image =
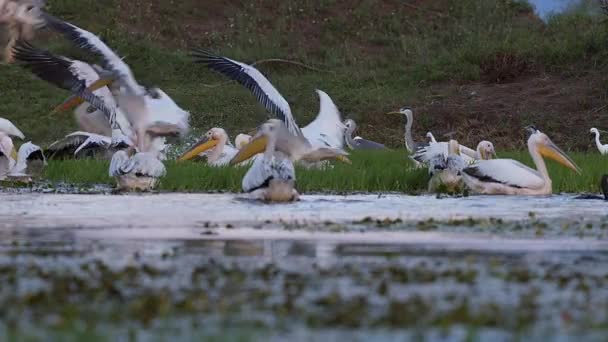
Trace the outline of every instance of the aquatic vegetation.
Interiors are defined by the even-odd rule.
[[[358,151],[352,154],[353,165],[336,163],[326,170],[318,170],[298,168],[297,188],[302,192],[327,192],[331,193],[374,192],[421,193],[426,192],[428,177],[426,169],[414,169],[404,151]],[[218,191],[241,192],[241,180],[247,169],[226,167],[222,168],[213,168],[201,163],[189,162],[178,163],[174,162],[167,162],[167,176],[162,179],[159,187],[159,191],[200,192],[213,192]],[[572,157],[583,170],[582,174],[578,175],[552,162],[548,162],[549,172],[553,180],[554,193],[566,192],[571,193],[588,192],[595,193],[599,192],[599,182],[602,175],[608,172],[608,165],[600,154],[571,153]],[[43,178],[53,183],[63,183],[85,185],[104,184],[113,186],[113,180],[107,175],[108,163],[103,161],[89,160],[77,160],[50,161]],[[531,165],[531,161],[527,152],[499,152],[501,157],[517,159]]]

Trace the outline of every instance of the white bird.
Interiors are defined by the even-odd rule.
[[[596,128],[591,128],[590,132],[593,134],[595,134],[595,142],[597,147],[599,151],[602,155],[608,155],[608,144],[602,144],[600,141],[600,131]]]
[[[4,118],[0,118],[0,132],[4,133],[9,136],[13,136],[17,137],[21,139],[25,139],[25,137],[23,133],[10,121]]]
[[[546,134],[537,130],[529,136],[527,144],[529,152],[536,166],[535,170],[517,161],[510,159],[497,159],[480,161],[473,165],[463,169],[463,178],[468,188],[475,193],[484,194],[527,195],[552,195],[552,183],[543,157],[552,159],[580,174],[578,166],[560,149],[550,139]]]
[[[463,183],[462,176],[462,170],[467,166],[460,154],[460,150],[458,142],[454,140],[450,140],[448,144],[449,150],[447,157],[442,153],[440,153],[432,157],[429,162],[429,174],[431,178],[429,182],[429,192],[437,192],[458,193],[462,192],[462,187]]]
[[[295,171],[293,163],[300,160],[315,162],[332,159],[336,159],[346,162],[350,162],[346,157],[347,153],[342,150],[326,147],[313,147],[307,139],[302,136],[296,136],[290,133],[288,129],[281,120],[272,119],[260,126],[257,134],[253,137],[250,143],[243,147],[231,161],[230,165],[236,165],[264,151],[263,157],[255,160],[243,179],[242,187],[245,192],[249,193],[251,197],[269,202],[284,202],[297,200],[300,196],[295,188]]]
[[[130,155],[131,149],[117,151],[113,156],[110,164],[109,175],[117,180],[118,190],[133,191],[147,191],[153,189],[158,183],[159,179],[166,175],[166,169],[164,165],[159,159],[157,153],[153,152],[140,152]]]
[[[364,139],[358,136],[354,138],[352,137],[357,127],[355,121],[351,119],[344,120],[345,131],[344,133],[346,145],[351,149],[356,150],[383,149],[387,149],[384,145],[376,142]]]
[[[344,143],[344,128],[339,111],[330,97],[324,91],[316,90],[320,100],[320,109],[316,118],[304,128],[299,127],[286,100],[262,73],[252,66],[224,57],[214,55],[204,50],[197,50],[192,53],[196,62],[203,63],[209,68],[241,84],[251,91],[259,102],[271,113],[283,121],[290,132],[295,135],[305,137],[313,147],[329,147],[342,150]]]
[[[74,92],[78,89],[83,89],[93,85],[101,77],[100,73],[106,75],[108,72],[84,62],[53,54],[49,52],[35,48],[26,42],[20,41],[14,48],[14,58],[19,61],[21,66],[27,69],[41,79],[62,89]],[[108,87],[104,86],[92,92],[95,97],[95,104],[83,103],[76,108],[74,112],[81,131],[96,135],[111,136],[116,140],[127,141],[134,138],[131,127],[124,114],[117,104]],[[105,106],[107,110],[100,110],[95,106]]]
[[[109,79],[103,76],[100,80],[89,86],[87,90],[94,91],[101,87],[106,86],[109,81],[113,81],[118,108],[122,110],[133,128],[139,152],[143,152],[150,148],[153,139],[177,132],[181,135],[185,134],[189,128],[189,113],[181,108],[164,92],[158,88],[145,88],[137,82],[129,66],[110,48],[98,37],[92,33],[67,22],[61,20],[43,12],[42,15],[47,25],[62,34],[76,45],[103,58],[106,66],[110,69],[112,75]],[[84,102],[81,95],[74,96],[64,103],[63,108],[67,108]]]
[[[19,149],[18,153],[15,152],[14,146],[10,137],[4,133],[0,133],[0,180],[8,180],[28,183],[32,181],[32,176],[38,176],[46,164],[45,158],[40,147],[29,142],[24,143]]]
[[[472,164],[479,160],[485,160],[492,159],[496,154],[493,143],[487,141],[481,141],[478,145],[476,151],[465,146],[458,144],[459,149],[459,153],[466,164]],[[428,164],[431,159],[441,153],[446,159],[449,154],[449,142],[431,142],[427,146],[419,148],[417,152],[411,157],[416,161],[423,164]]]
[[[197,157],[206,157],[208,165],[220,167],[228,165],[230,161],[238,152],[238,148],[231,146],[228,135],[224,129],[215,127],[211,129],[196,143],[187,151],[182,154],[178,160],[183,161],[190,160]],[[238,141],[242,144],[244,142]]]
[[[433,134],[430,131],[426,133],[426,137],[428,138],[430,143],[437,143],[437,142]]]
[[[44,150],[49,159],[61,159],[82,158],[93,157],[103,159],[110,159],[115,152],[119,149],[125,149],[132,145],[131,140],[125,140],[121,142],[113,141],[111,137],[82,131],[79,131],[68,134],[63,138],[54,142]]]

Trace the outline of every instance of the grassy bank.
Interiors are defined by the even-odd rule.
[[[359,152],[352,155],[353,165],[336,164],[330,170],[310,170],[298,168],[297,173],[297,185],[300,192],[387,192],[420,193],[426,191],[428,178],[426,169],[413,170],[403,151],[388,151],[390,152],[367,153]],[[241,192],[241,180],[248,168],[212,168],[203,164],[190,162],[184,163],[167,162],[167,176],[161,180],[159,190],[164,191],[195,192],[218,191]],[[573,153],[572,157],[583,170],[582,174],[578,175],[552,162],[548,163],[550,174],[553,180],[554,192],[598,192],[600,176],[608,172],[608,160],[598,154]],[[82,185],[103,184],[113,185],[114,181],[108,175],[108,162],[91,160],[77,161],[51,161],[45,172],[45,178],[55,183],[65,183]],[[530,156],[522,152],[502,152],[499,156],[517,159],[531,165]]]
[[[381,115],[404,105],[413,105],[417,115],[415,134],[420,138],[428,130],[441,134],[454,131],[462,143],[475,146],[480,138],[489,139],[506,149],[520,146],[521,128],[531,122],[544,123],[543,128],[566,148],[586,149],[592,144],[586,131],[592,126],[608,126],[604,75],[608,65],[608,27],[601,16],[589,16],[574,12],[554,17],[545,23],[536,17],[529,6],[515,1],[493,0],[450,0],[418,1],[370,0],[349,4],[337,1],[286,1],[270,0],[221,2],[138,0],[50,0],[48,11],[97,33],[131,65],[137,78],[144,84],[160,86],[182,106],[192,112],[192,126],[200,130],[220,125],[233,134],[254,128],[268,116],[247,90],[220,77],[191,62],[187,52],[194,47],[204,47],[246,62],[270,58],[283,58],[303,62],[322,70],[316,71],[278,63],[258,65],[288,100],[300,124],[307,124],[317,112],[319,104],[313,89],[319,88],[329,93],[344,114],[360,122],[360,135],[394,146],[401,145],[402,120]],[[0,105],[0,116],[12,119],[33,141],[44,144],[75,130],[76,126],[71,114],[49,115],[50,110],[64,99],[66,92],[57,90],[18,67],[1,65],[0,86],[4,95]],[[67,55],[94,61],[91,57],[68,47],[69,43],[45,33],[37,38],[36,44]]]

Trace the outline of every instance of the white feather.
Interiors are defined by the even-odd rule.
[[[291,181],[295,181],[295,170],[292,162],[287,158],[283,158],[273,157],[269,159],[260,154],[254,160],[252,165],[242,180],[242,187],[244,192],[250,192],[259,188],[270,178],[277,180]]]
[[[10,121],[6,119],[2,118],[0,118],[0,132],[6,133],[8,135],[18,137],[23,140],[25,137],[23,133]]]
[[[503,184],[521,188],[532,189],[542,188],[545,184],[545,182],[539,172],[515,160],[509,159],[496,159],[492,160],[483,160],[470,167],[477,169],[477,173],[482,176],[491,178]],[[467,176],[471,176],[469,172]],[[479,178],[474,176],[472,177]]]
[[[313,147],[328,147],[342,149],[344,144],[344,125],[341,119],[339,110],[327,93],[317,89],[317,94],[319,95],[320,105],[319,113],[315,119],[301,130]]]

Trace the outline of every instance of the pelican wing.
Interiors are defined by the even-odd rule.
[[[320,107],[318,115],[312,122],[302,129],[304,136],[310,141],[313,146],[318,147],[322,146],[342,149],[344,144],[344,131],[345,127],[342,121],[340,113],[337,107],[327,93],[317,89],[317,94],[319,95]]]
[[[0,118],[0,133],[4,133],[10,136],[15,136],[21,138],[19,139],[24,139],[25,137],[23,133],[10,121],[6,119],[2,118]]]
[[[252,66],[224,57],[215,55],[205,50],[199,49],[192,52],[195,62],[202,63],[210,69],[223,75],[239,83],[251,91],[259,102],[271,113],[278,116],[286,125],[291,133],[297,135],[303,135],[293,116],[289,104],[279,92],[264,75]]]
[[[515,160],[509,159],[495,159],[493,160],[486,160],[480,161],[474,165],[468,167],[463,170],[467,175],[475,178],[483,182],[494,183],[498,183],[517,188],[540,188],[545,184],[540,174],[535,170]]]
[[[435,155],[442,154],[446,159],[449,155],[448,142],[437,142],[435,143],[430,143],[419,146],[416,151],[411,157],[418,162],[423,163],[428,163]],[[459,145],[462,159],[467,164],[472,164],[476,160],[467,154],[467,150],[470,150],[476,153],[475,151],[461,145]]]
[[[61,56],[57,56],[47,51],[37,49],[25,41],[20,41],[13,49],[15,59],[21,62],[20,65],[30,71],[41,79],[50,83],[62,89],[70,91],[81,84],[85,84],[85,78],[82,74],[87,74],[87,71],[77,69],[81,68],[83,63],[76,65],[74,60]],[[95,71],[89,66],[91,70]]]
[[[107,148],[111,142],[111,138],[101,135],[85,132],[78,131],[67,135],[62,139],[54,142],[45,150],[51,159],[57,156],[68,156],[75,155],[83,150],[93,148]]]
[[[128,87],[135,90],[141,89],[141,86],[137,83],[129,66],[110,48],[97,36],[92,33],[53,16],[43,11],[42,17],[50,28],[60,33],[78,47],[102,57],[109,68],[119,74]]]

